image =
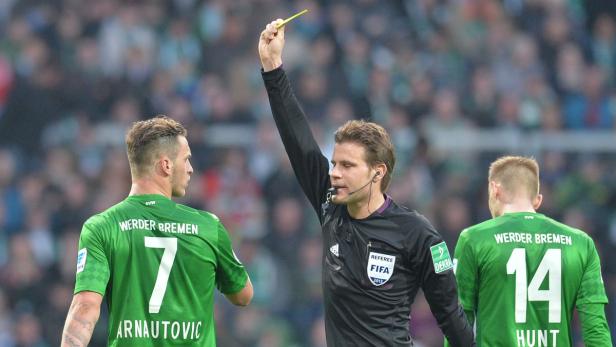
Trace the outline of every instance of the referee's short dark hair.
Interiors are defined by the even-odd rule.
[[[133,177],[139,177],[148,171],[156,159],[163,151],[173,159],[177,156],[178,150],[178,136],[187,136],[187,132],[183,125],[176,121],[164,115],[159,115],[151,119],[135,122],[129,130],[126,136],[127,153],[130,166]]]
[[[374,166],[381,163],[386,165],[387,171],[381,181],[381,189],[384,193],[389,186],[393,172],[395,160],[394,148],[389,135],[383,127],[375,123],[362,120],[352,120],[347,122],[338,128],[335,133],[335,143],[354,142],[360,144],[365,148],[366,157],[365,159],[369,166]]]

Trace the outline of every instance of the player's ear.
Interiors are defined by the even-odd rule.
[[[496,193],[497,187],[497,183],[494,181],[489,181],[489,185],[488,190],[489,195],[492,195]]]
[[[538,210],[542,202],[542,194],[537,194],[533,200],[532,202],[533,208],[533,209]]]
[[[171,175],[173,167],[173,163],[168,156],[164,156],[159,159],[158,164],[162,172],[166,175]]]

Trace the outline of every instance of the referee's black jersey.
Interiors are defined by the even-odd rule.
[[[422,288],[432,311],[441,329],[453,346],[473,346],[473,332],[458,301],[454,274],[448,265],[444,271],[438,261],[446,248],[441,237],[423,216],[400,207],[387,196],[384,205],[365,219],[354,219],[349,216],[345,205],[337,205],[328,202],[327,191],[330,185],[328,160],[322,153],[314,139],[305,116],[298,103],[283,68],[262,73],[275,121],[299,183],[319,217],[323,233],[322,282],[324,297],[326,334],[328,346],[413,346],[409,330],[411,315],[410,308],[418,290]]]

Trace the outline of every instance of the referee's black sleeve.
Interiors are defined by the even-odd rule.
[[[283,69],[280,67],[271,71],[261,72],[268,95],[270,104],[275,122],[296,176],[305,194],[320,218],[322,217],[321,210],[321,205],[325,200],[327,190],[330,186],[329,179],[329,166],[327,158],[323,155],[311,132],[307,119],[294,94],[289,81]]]
[[[425,224],[420,228],[425,228],[422,233],[426,235],[419,255],[422,268],[422,288],[427,301],[433,314],[436,319],[439,326],[449,342],[453,347],[462,347],[475,346],[473,331],[459,302],[458,297],[455,277],[452,269],[447,270],[440,273],[436,273],[434,267],[430,247],[438,244],[444,241],[426,219]]]

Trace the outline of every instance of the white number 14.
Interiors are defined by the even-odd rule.
[[[526,251],[524,248],[515,248],[512,253],[507,263],[507,274],[515,274],[516,287],[515,288],[515,319],[516,323],[525,323],[527,314],[527,301],[548,301],[549,311],[549,315],[548,319],[549,323],[560,323],[561,319],[561,249],[548,249],[540,263],[530,283],[527,288]],[[548,276],[548,285],[549,289],[539,289],[546,276]]]

